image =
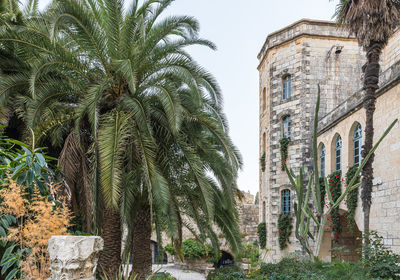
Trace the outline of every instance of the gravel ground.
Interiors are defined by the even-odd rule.
[[[163,272],[167,272],[169,273],[178,280],[204,280],[206,279],[204,275],[197,272],[192,271],[188,270],[183,270],[178,268],[173,265],[153,265],[153,271]]]

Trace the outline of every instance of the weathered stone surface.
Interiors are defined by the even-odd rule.
[[[103,241],[101,237],[93,236],[52,236],[49,241],[48,249],[50,256],[50,267],[51,275],[48,280],[95,280],[95,271],[96,271],[99,254],[103,247]]]

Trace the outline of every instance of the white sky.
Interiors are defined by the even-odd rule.
[[[330,20],[334,14],[335,6],[338,0],[331,2],[327,0],[248,0],[244,1],[234,0],[176,0],[167,11],[166,14],[188,15],[196,17],[199,21],[201,29],[201,37],[215,42],[219,50],[215,52],[205,48],[192,48],[191,52],[198,62],[210,71],[217,79],[223,91],[224,97],[224,109],[228,118],[230,129],[230,135],[242,154],[244,161],[244,166],[238,181],[240,189],[254,194],[258,191],[259,171],[258,133],[259,93],[257,68],[258,64],[257,56],[268,34],[284,27],[300,19],[305,18]],[[39,0],[41,8],[48,4],[50,0]]]

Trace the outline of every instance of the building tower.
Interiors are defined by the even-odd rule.
[[[312,152],[311,147],[312,125],[317,94],[317,85],[321,85],[321,101],[320,118],[331,111],[356,91],[362,87],[361,70],[364,60],[364,55],[357,42],[354,38],[348,36],[348,32],[337,28],[336,23],[331,22],[303,19],[268,36],[258,56],[259,62],[259,69],[260,103],[259,126],[260,160],[265,159],[265,170],[260,169],[260,221],[265,221],[267,225],[267,247],[271,249],[266,256],[266,261],[278,261],[284,254],[302,249],[293,235],[291,237],[291,247],[281,251],[279,245],[278,219],[280,212],[294,216],[293,206],[295,198],[286,175],[281,166],[280,141],[284,136],[290,138],[287,163],[297,174],[301,166],[312,167]]]

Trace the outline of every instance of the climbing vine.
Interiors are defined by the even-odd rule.
[[[266,228],[266,224],[267,223],[263,222],[259,224],[257,228],[259,241],[260,248],[264,249],[266,246],[266,236],[267,232]]]
[[[264,172],[266,168],[266,164],[265,160],[266,156],[265,151],[261,157],[260,162],[262,172]]]
[[[285,249],[288,245],[289,242],[290,244],[289,238],[292,232],[292,228],[293,218],[288,215],[290,214],[280,214],[279,218],[278,219],[279,242],[280,248],[281,250]]]
[[[358,202],[358,194],[359,192],[358,187],[357,189],[351,190],[348,194],[346,198],[346,202],[348,210],[347,216],[347,220],[349,225],[349,229],[352,231],[353,230],[355,225],[355,221],[354,217]],[[351,166],[346,174],[346,185],[348,185],[353,178],[358,168],[358,166]],[[354,184],[358,184],[360,181],[360,175],[359,174],[356,180]]]
[[[288,149],[290,141],[290,138],[285,137],[280,140],[280,144],[281,160],[281,170],[284,170],[284,167],[286,163],[288,156]]]
[[[321,205],[321,209],[324,209],[325,203],[326,190],[325,183],[325,178],[321,177],[320,179],[319,177],[320,192],[321,202],[320,200]],[[321,218],[322,217],[318,217],[319,221]]]
[[[329,190],[331,195],[334,202],[338,200],[342,193],[341,188],[341,184],[342,180],[341,175],[341,171],[336,171],[329,175]],[[338,242],[339,237],[342,231],[342,226],[340,218],[339,209],[339,207],[336,208],[331,211],[331,217],[327,219],[330,220],[332,225],[330,226],[332,227],[333,239],[336,242]],[[331,205],[332,207],[332,202]]]

